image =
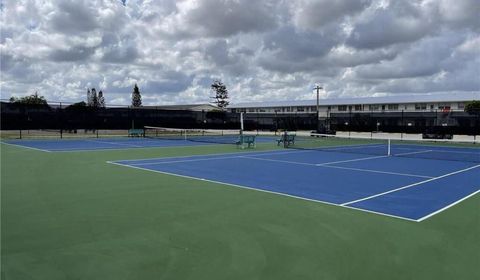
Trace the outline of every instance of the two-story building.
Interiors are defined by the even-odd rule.
[[[433,94],[411,95],[395,95],[379,97],[336,98],[320,99],[319,113],[320,117],[325,117],[330,113],[355,112],[396,112],[400,111],[409,112],[442,111],[463,111],[466,103],[473,100],[480,100],[480,93],[457,93],[455,94]],[[229,106],[229,110],[233,112],[258,113],[306,113],[317,112],[316,100],[311,100],[272,101],[260,102],[236,103]]]

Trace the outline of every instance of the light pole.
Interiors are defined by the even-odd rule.
[[[319,105],[319,90],[324,88],[319,85],[316,85],[314,89],[316,90],[316,104],[317,120],[317,127],[316,129],[318,133],[319,131],[320,118]]]

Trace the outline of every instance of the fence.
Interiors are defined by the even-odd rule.
[[[145,126],[154,126],[188,128],[223,129],[238,129],[240,125],[240,113],[213,111],[168,110],[154,107],[143,107],[139,108],[125,107],[115,107],[99,108],[70,106],[64,103],[57,103],[46,105],[30,105],[5,102],[1,102],[1,130],[27,130],[62,131],[72,133],[88,132],[97,134],[99,130],[127,130],[131,128],[141,128]],[[317,121],[316,113],[244,113],[244,128],[248,130],[317,130],[320,126],[339,131],[373,131],[415,133],[422,133],[428,130],[447,131],[453,134],[480,135],[480,112],[471,114],[461,111],[442,111],[422,112],[399,111],[395,112],[356,112],[332,113],[326,118]]]
[[[480,112],[475,112],[471,114],[461,111],[451,111],[438,110],[434,111],[422,112],[408,111],[386,112],[366,112],[358,113],[354,112],[342,113],[331,113],[329,120],[333,129],[341,131],[375,131],[392,132],[415,133],[422,133],[431,130],[453,134],[480,135]]]

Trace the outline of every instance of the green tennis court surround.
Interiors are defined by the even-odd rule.
[[[480,201],[478,195],[470,198],[441,214],[420,223],[411,222],[328,205],[225,186],[209,182],[171,176],[108,164],[107,161],[147,158],[174,157],[204,154],[242,152],[233,145],[218,145],[83,152],[50,153],[1,144],[1,151],[1,229],[2,279],[209,279],[463,279],[474,279],[478,271],[478,217]],[[277,147],[273,139],[270,144],[258,144],[256,152]]]

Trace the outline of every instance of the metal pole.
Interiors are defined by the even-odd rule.
[[[63,123],[62,108],[62,104],[60,101],[59,107],[60,105],[60,109],[58,111],[58,115],[56,116],[59,116],[60,120],[60,137],[62,140],[63,136]]]
[[[314,88],[316,91],[316,104],[317,120],[317,132],[319,132],[320,117],[319,106],[319,90],[324,88],[316,84],[316,87]]]
[[[402,124],[401,133],[401,139],[403,139],[403,135],[406,131],[405,125],[404,114],[404,110],[402,110],[402,117],[401,126]]]
[[[240,114],[240,118],[241,132],[245,131],[244,130],[244,123],[243,114],[245,113],[241,112]]]
[[[387,149],[387,155],[390,156],[391,156],[391,140],[389,137],[388,139],[387,146],[388,144]]]

